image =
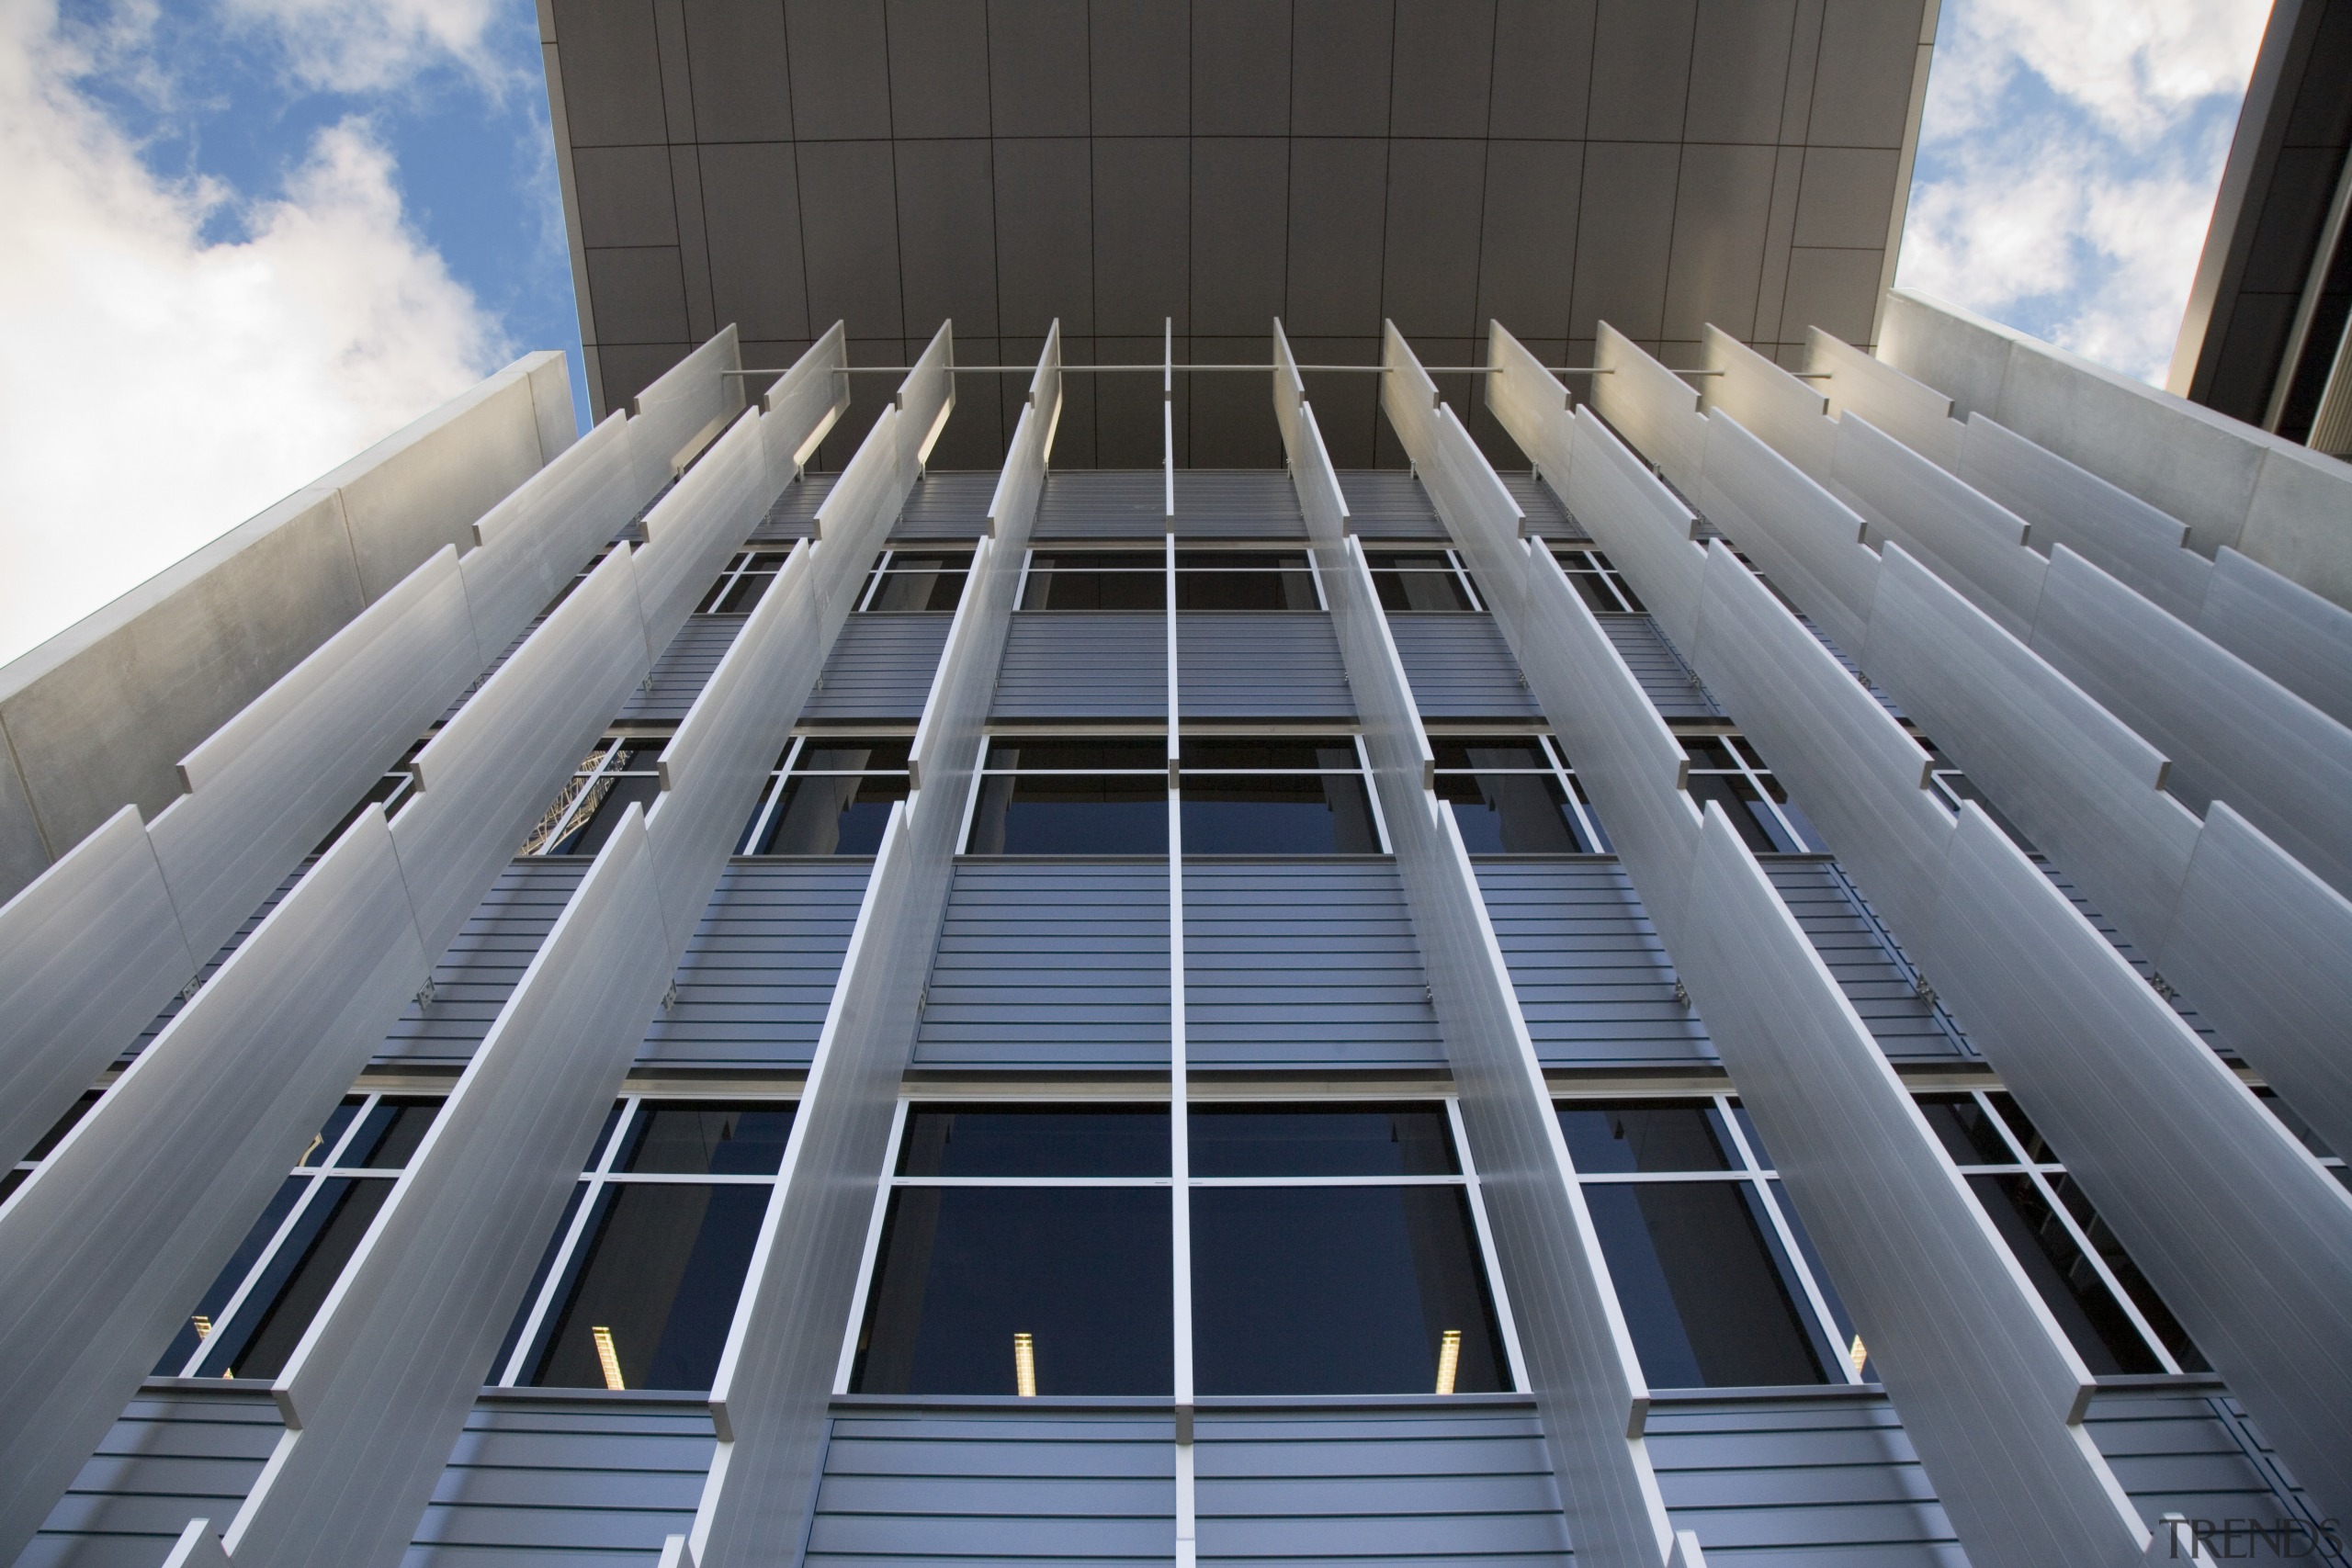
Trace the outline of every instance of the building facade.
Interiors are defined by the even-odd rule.
[[[2341,1563],[2352,1488],[2352,469],[1872,278],[1871,353],[1831,330],[1622,333],[1601,315],[1569,359],[1502,317],[1442,355],[1383,322],[1363,354],[1310,355],[1282,322],[1203,355],[1165,312],[1155,338],[1076,355],[1050,318],[1023,363],[946,325],[875,365],[836,323],[777,367],[729,325],[636,379],[576,441],[560,358],[535,355],[0,675],[20,886],[0,916],[0,1554],[25,1565],[1049,1562],[2123,1564],[2273,1553]],[[1061,460],[1073,410],[1114,384],[1160,406],[1151,461]],[[1383,434],[1336,464],[1323,411],[1369,406]],[[1204,429],[1279,460],[1210,467]]]

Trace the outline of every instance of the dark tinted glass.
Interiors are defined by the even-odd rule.
[[[1182,807],[1184,850],[1193,854],[1293,854],[1378,853],[1380,849],[1368,798],[1360,774],[1194,774],[1185,777]]]
[[[797,772],[903,771],[907,768],[911,739],[904,737],[865,738],[830,738],[806,739],[793,765]]]
[[[628,748],[623,761],[614,766],[645,770],[628,773],[608,772],[593,785],[588,810],[572,818],[572,826],[545,852],[567,855],[594,855],[617,828],[631,801],[649,809],[660,794],[659,782],[652,771],[661,748],[660,743]]]
[[[2254,1093],[2288,1131],[2301,1142],[2316,1157],[2325,1159],[2333,1156],[2334,1152],[2296,1111],[2273,1090],[2266,1088],[2254,1089]]]
[[[1713,1106],[1687,1100],[1578,1101],[1559,1109],[1558,1115],[1572,1161],[1580,1173],[1590,1174],[1729,1169],[1735,1167],[1730,1143]]]
[[[975,854],[1166,854],[1168,831],[1165,775],[1026,775],[995,774],[984,778],[975,807],[968,852]]]
[[[1777,1242],[1770,1237],[1750,1183],[1741,1181],[1586,1185],[1583,1192],[1647,1382],[1654,1387],[1804,1384],[1827,1381],[1785,1274]]]
[[[290,1178],[284,1181],[226,1264],[184,1321],[176,1337],[154,1368],[153,1376],[176,1376],[205,1338],[194,1320],[198,1317],[215,1326],[235,1292],[294,1205],[311,1185],[307,1179]]]
[[[969,556],[927,557],[895,554],[866,607],[869,612],[951,612],[958,602],[967,577]]]
[[[1165,1188],[908,1188],[893,1192],[852,1386],[867,1393],[1015,1394],[1014,1335],[1030,1337],[1038,1393],[1164,1395],[1172,1392],[1171,1197]]]
[[[1732,1113],[1758,1165],[1765,1168],[1772,1168],[1772,1160],[1749,1111],[1736,1099],[1732,1103]],[[1728,1144],[1725,1151],[1730,1152]]]
[[[1182,768],[1193,770],[1259,770],[1324,769],[1356,770],[1362,766],[1353,741],[1346,736],[1280,737],[1190,736],[1182,739]]]
[[[345,1129],[365,1102],[364,1096],[347,1096],[338,1106],[296,1162],[300,1167],[315,1167],[324,1164]]]
[[[336,1162],[337,1167],[390,1169],[404,1168],[441,1109],[441,1100],[386,1097],[369,1110]]]
[[[2024,1112],[2012,1095],[2006,1091],[1991,1091],[1986,1097],[2016,1136],[2030,1162],[2040,1164],[2060,1163],[2060,1157]]]
[[[1952,1094],[1917,1096],[1921,1112],[1955,1163],[1965,1165],[2014,1165],[2018,1158],[2004,1141],[1993,1121],[1972,1095]]]
[[[1165,771],[1168,754],[1165,738],[1154,736],[1119,737],[997,737],[990,739],[984,764],[988,770],[1102,771],[1127,770]]]
[[[2155,1372],[2162,1367],[2029,1176],[1974,1176],[1968,1179],[1981,1203],[2090,1371],[2097,1375]]]
[[[1553,763],[1539,740],[1532,737],[1461,737],[1431,736],[1430,742],[1438,770],[1549,770]]]
[[[716,590],[704,614],[747,614],[756,606],[775,579],[771,570],[751,572]]]
[[[1174,562],[1179,571],[1246,570],[1273,573],[1288,570],[1308,570],[1308,557],[1305,552],[1294,550],[1178,550]]]
[[[1435,781],[1437,795],[1451,806],[1466,850],[1472,853],[1565,853],[1597,852],[1600,847],[1588,842],[1578,830],[1566,794],[1555,775],[1545,773],[1440,773]]]
[[[24,1156],[25,1162],[38,1162],[47,1157],[88,1111],[96,1105],[102,1095],[102,1090],[91,1089],[84,1092],[65,1113],[58,1119]]]
[[[1170,1122],[1165,1107],[1004,1108],[916,1107],[909,1110],[899,1166],[900,1175],[954,1177],[1166,1177],[1170,1169]]]
[[[1782,1184],[1774,1179],[1767,1183],[1789,1225],[1804,1260],[1838,1332],[1838,1344],[1833,1348],[1835,1355],[1850,1365],[1860,1335],[1833,1281]],[[1865,1382],[1879,1381],[1866,1342],[1861,1346],[1863,1359],[1857,1371]],[[1845,1373],[1837,1370],[1828,1381],[1841,1381]]]
[[[285,1364],[393,1188],[392,1180],[327,1178],[316,1180],[317,1191],[232,1322],[216,1329],[200,1375],[274,1379]]]
[[[1373,557],[1370,561],[1374,583],[1384,609],[1393,613],[1467,611],[1476,608],[1451,563],[1441,554]]]
[[[1311,573],[1301,564],[1288,570],[1278,569],[1272,564],[1284,558],[1267,556],[1254,558],[1266,565],[1219,569],[1185,568],[1180,556],[1177,581],[1178,609],[1184,611],[1319,611]],[[1237,558],[1245,562],[1254,559],[1245,556]]]
[[[1020,607],[1024,610],[1114,610],[1158,611],[1165,608],[1166,578],[1163,561],[1151,556],[1137,553],[1122,557],[1060,555],[1033,557]]]
[[[388,818],[397,816],[401,807],[413,794],[414,775],[403,771],[379,776],[351,808],[311,851],[312,854],[322,854],[336,841],[370,804],[382,803]]]
[[[2125,1250],[2121,1243],[2093,1207],[2086,1196],[2070,1174],[2052,1177],[2051,1185],[2090,1241],[2093,1247],[2163,1344],[2186,1371],[2204,1371],[2211,1369],[2186,1331]]]
[[[1195,1105],[1189,1111],[1188,1137],[1190,1169],[1194,1177],[1452,1175],[1459,1172],[1445,1111],[1436,1105],[1345,1105],[1298,1107]]]
[[[772,1174],[780,1168],[795,1114],[794,1105],[743,1105],[647,1101],[641,1104],[632,1130],[630,1146],[618,1168],[640,1172],[709,1174]]]
[[[707,1389],[716,1371],[770,1194],[770,1187],[619,1183],[606,1188],[531,1382],[543,1385],[601,1388],[607,1386],[594,1331],[604,1329],[618,1361],[625,1387]]]
[[[1710,800],[1719,804],[1733,829],[1737,831],[1752,852],[1759,854],[1804,852],[1807,847],[1784,828],[1745,774],[1692,773],[1688,776],[1688,792],[1702,810]]]
[[[796,774],[788,779],[763,835],[741,852],[763,855],[865,855],[877,852],[892,805],[908,797],[908,782],[905,774]]]
[[[528,1287],[520,1297],[519,1304],[494,1359],[491,1362],[492,1382],[503,1379],[511,1359],[548,1277],[555,1264],[576,1212],[589,1188],[585,1182],[575,1182],[561,1215],[553,1229]]]
[[[1199,1393],[1214,1394],[1357,1394],[1436,1392],[1442,1348],[1449,1333],[1459,1336],[1454,1393],[1487,1392],[1509,1386],[1466,1199],[1459,1186],[1420,1187],[1204,1188],[1191,1192],[1195,1373]]]

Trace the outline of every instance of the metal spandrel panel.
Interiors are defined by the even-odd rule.
[[[1168,531],[1165,475],[1159,471],[1102,471],[1067,470],[1042,477],[1042,499],[1038,502],[1034,535],[1036,539],[1162,538]]]
[[[1834,490],[1865,519],[1871,544],[1898,543],[2011,632],[2024,637],[2032,629],[2049,561],[2024,543],[2029,527],[2023,520],[1985,500],[1970,487],[1885,435],[1857,415],[1838,422]]]
[[[1832,480],[1837,424],[1826,419],[1826,397],[1726,333],[1710,324],[1703,329],[1702,354],[1704,367],[1721,374],[1705,378],[1700,395],[1711,419],[1718,412],[1732,418],[1816,481],[1826,485]]]
[[[1663,632],[1677,645],[1687,649],[1695,644],[1706,554],[1694,541],[1696,520],[1587,408],[1577,411],[1573,439],[1576,465],[1566,477],[1566,503],[1617,566],[1628,574]]]
[[[351,1083],[428,965],[401,889],[401,870],[379,809],[370,807],[72,1133],[0,1214],[0,1308],[12,1330],[0,1346],[0,1556],[19,1551],[185,1321],[184,1314],[222,1267],[302,1147]]]
[[[1185,719],[1265,717],[1349,719],[1356,712],[1329,615],[1322,612],[1230,612],[1188,611],[1177,615],[1180,699]]]
[[[1874,677],[2037,846],[2092,890],[2102,910],[2144,944],[2156,942],[2167,921],[2199,827],[2195,818],[2159,788],[2166,759],[1897,547],[1889,547],[1879,592],[1879,614],[1864,662]]]
[[[691,616],[655,660],[645,682],[615,716],[622,724],[675,722],[684,716],[741,630],[747,617],[741,615]]]
[[[2186,547],[2186,525],[2052,452],[1977,413],[1970,417],[1958,463],[1945,465],[1969,486],[2033,525],[2030,544],[2045,554],[2058,543],[2075,548],[2176,615],[2195,622],[2207,593],[2213,563]]]
[[[1929,970],[1980,1047],[2201,1350],[2327,1513],[2352,1512],[2352,1331],[2342,1304],[2352,1298],[2352,1194],[2347,1194],[1973,805],[1962,812]]]
[[[910,720],[919,718],[929,694],[952,619],[948,614],[894,615],[853,616],[846,622],[829,653],[821,676],[802,714],[804,721],[866,718]]]
[[[2186,806],[2200,811],[2215,797],[2225,798],[2267,834],[2339,891],[2352,890],[2352,732],[2063,547],[2053,558],[2044,607],[2034,631],[2033,649],[2173,761],[2165,787]]]
[[[2274,1482],[2264,1462],[2269,1456],[2229,1398],[2192,1388],[2177,1392],[2125,1388],[2104,1389],[2092,1402],[2084,1427],[2112,1467],[2144,1522],[2154,1528],[2166,1512],[2216,1521],[2213,1544],[2217,1551],[2226,1544],[2219,1520],[2258,1520],[2268,1526],[2306,1512],[2308,1503]],[[2289,1549],[2308,1548],[2307,1537],[2285,1542]],[[2243,1521],[2237,1529],[2241,1540],[2247,1534]]]
[[[598,1405],[506,1397],[482,1403],[471,1413],[417,1526],[405,1562],[411,1568],[474,1568],[487,1553],[540,1553],[551,1549],[599,1553],[633,1550],[657,1555],[666,1537],[688,1529],[715,1447],[708,1415],[698,1400]]]
[[[1710,415],[1704,478],[1698,493],[1706,514],[1766,576],[1787,592],[1841,649],[1861,649],[1867,643],[1879,570],[1879,555],[1861,541],[1863,520],[1725,414]]]
[[[1808,329],[1806,367],[1826,395],[1831,415],[1841,417],[1849,412],[1860,415],[1904,445],[1947,469],[1956,469],[1961,457],[1964,427],[1953,419],[1951,399],[1862,351],[1816,328]]]
[[[1156,613],[1041,611],[1013,614],[1003,648],[1002,666],[991,716],[998,720],[1164,716],[1168,704],[1166,617]]]
[[[1171,522],[1179,539],[1252,538],[1302,540],[1307,532],[1296,496],[1286,475],[1275,471],[1178,469],[1174,473],[1176,511]]]
[[[14,898],[0,918],[0,1013],[10,1024],[0,1043],[0,1158],[17,1159],[64,1113],[110,1061],[199,966],[185,940],[139,810],[128,805]],[[93,931],[107,933],[103,943],[85,940]]]
[[[2345,1051],[2346,1020],[2352,1019],[2352,904],[2278,849],[2223,801],[2211,807],[2188,865],[2171,931],[2154,955],[2160,971],[2224,1026],[2229,1044],[2239,1051],[2337,1153],[2352,1147],[2352,1054]]]
[[[1610,859],[1540,861],[1523,857],[1474,859],[1481,891],[1535,1048],[1546,1067],[1655,1066],[1715,1063],[1717,1057],[1702,1020],[1675,995],[1677,974],[1623,867]]]
[[[2201,610],[2193,621],[2207,637],[2341,723],[2352,726],[2352,613],[2230,547],[2223,547],[2215,558]]]
[[[1169,891],[1165,858],[1154,861],[1102,863],[972,859],[958,863],[925,987],[926,996],[912,1060],[920,1066],[989,1070],[1166,1069],[1170,1049]]]
[[[820,860],[736,863],[724,873],[691,938],[675,977],[677,1002],[656,1015],[639,1053],[639,1064],[702,1068],[795,1069],[806,1067],[816,1043],[872,865],[860,856]]]
[[[925,473],[912,489],[890,531],[889,541],[894,546],[936,542],[969,543],[987,531],[987,509],[999,477],[995,471],[949,471],[933,469]]]
[[[1408,471],[1350,470],[1334,476],[1347,506],[1346,530],[1370,541],[1403,540],[1442,541],[1448,536],[1423,487]]]
[[[1781,899],[1883,1054],[1898,1063],[1950,1062],[1962,1054],[1911,977],[1889,953],[1884,936],[1834,862],[1808,857],[1768,856],[1758,861]]]
[[[1647,614],[1596,613],[1594,617],[1658,714],[1667,719],[1711,719],[1722,717],[1723,710]]]
[[[1707,426],[1697,391],[1605,321],[1599,324],[1594,364],[1606,373],[1593,378],[1591,398],[1602,417],[1687,493],[1696,494],[1703,469]]]
[[[509,864],[433,967],[429,995],[422,990],[390,1027],[373,1065],[462,1066],[487,1033],[588,869],[587,860],[570,857],[520,858]]]
[[[1709,805],[1683,939],[1675,946],[1684,975],[1780,1172],[1977,1567],[2067,1562],[2125,1564],[2139,1561],[2140,1526],[2121,1511],[2110,1476],[2069,1427],[2091,1380],[1891,1068],[1717,806]]]
[[[119,1562],[146,1565],[158,1562],[192,1512],[224,1521],[235,1512],[285,1430],[266,1387],[225,1382],[219,1388],[133,1398],[105,1435],[18,1561],[25,1568],[79,1568]]]
[[[1419,709],[1424,718],[1534,717],[1541,714],[1493,618],[1476,614],[1390,614],[1389,627],[1408,676]]]
[[[1695,657],[1713,687],[1783,784],[1898,931],[1923,931],[1933,925],[1951,816],[1927,794],[1931,761],[1927,752],[1718,540],[1710,546],[1703,632]]]
[[[1823,1398],[1715,1400],[1679,1396],[1654,1405],[1649,1421],[1660,1484],[1677,1528],[1695,1530],[1712,1551],[1738,1562],[1734,1553],[1830,1555],[1842,1547],[1883,1568],[1966,1568],[1967,1560],[1895,1410],[1883,1396],[1860,1397],[1841,1391]]]

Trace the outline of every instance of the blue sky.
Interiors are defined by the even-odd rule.
[[[0,248],[0,660],[28,649],[529,347],[569,352],[582,410],[577,330],[531,0],[0,0],[0,153],[10,177],[9,242]],[[1945,0],[1900,280],[2160,382],[2267,6],[2261,0]]]

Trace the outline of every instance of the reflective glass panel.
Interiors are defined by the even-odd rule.
[[[768,1185],[721,1186],[679,1183],[618,1183],[605,1188],[530,1382],[542,1385],[598,1388],[616,1386],[604,1363],[608,1350],[623,1387],[696,1390],[710,1387],[772,1190]]]
[[[963,555],[918,555],[895,553],[865,609],[876,613],[935,612],[953,611],[958,604],[968,572],[970,557]]]
[[[1459,1186],[1197,1188],[1191,1193],[1195,1373],[1199,1393],[1212,1394],[1363,1394],[1438,1393],[1441,1363],[1450,1336],[1457,1350],[1452,1393],[1488,1392],[1505,1387],[1504,1364],[1466,1198]]]
[[[1158,611],[1165,608],[1166,574],[1163,558],[1141,552],[1039,552],[1032,557],[1020,606],[1023,610],[1120,610]]]
[[[385,1169],[403,1169],[441,1109],[441,1100],[385,1097],[368,1111],[335,1163],[338,1167]]]
[[[272,1258],[232,1322],[220,1325],[206,1342],[209,1351],[199,1370],[200,1375],[273,1379],[283,1368],[395,1184],[385,1179],[323,1178],[289,1235]]]
[[[1305,554],[1291,552],[1179,552],[1176,559],[1179,610],[1314,611],[1321,609]]]
[[[2015,1165],[2018,1157],[2002,1138],[1996,1123],[1973,1096],[1965,1094],[1933,1094],[1916,1096],[1921,1112],[1955,1163],[1962,1165]]]
[[[630,1135],[630,1146],[616,1168],[636,1172],[745,1175],[775,1173],[780,1168],[797,1109],[790,1104],[752,1105],[650,1100],[640,1104]]]
[[[1354,773],[1303,774],[1186,774],[1182,807],[1184,851],[1189,854],[1288,854],[1379,853],[1381,848],[1362,776]]]
[[[1193,1177],[1453,1175],[1459,1172],[1445,1111],[1431,1105],[1349,1105],[1272,1107],[1193,1103],[1187,1122],[1190,1168]]]
[[[760,855],[868,855],[878,852],[892,804],[905,799],[909,793],[906,774],[796,774],[786,781],[767,824],[766,831],[742,852]]]
[[[1586,1184],[1583,1192],[1646,1379],[1653,1387],[1806,1384],[1828,1381],[1755,1192],[1747,1181]]]
[[[2096,1375],[2157,1372],[2163,1368],[2030,1175],[1975,1176],[1967,1179],[1995,1225],[2091,1371]]]
[[[190,1357],[210,1335],[234,1294],[297,1202],[311,1185],[302,1178],[289,1178],[284,1182],[198,1302],[153,1370],[154,1376],[179,1376]]]
[[[1023,1107],[917,1106],[909,1110],[899,1156],[899,1175],[947,1177],[1165,1177],[1170,1172],[1170,1112],[1162,1107]]]
[[[1558,1117],[1573,1163],[1580,1174],[1722,1170],[1736,1168],[1731,1144],[1713,1104],[1686,1100],[1575,1101],[1559,1107]]]
[[[1383,609],[1391,613],[1473,611],[1476,607],[1450,560],[1441,552],[1407,554],[1381,554],[1368,558],[1374,583]]]
[[[2092,1247],[2165,1348],[2185,1371],[2201,1372],[2211,1369],[2186,1331],[2125,1250],[2120,1241],[2099,1215],[2071,1174],[2052,1176],[2050,1185],[2090,1241]]]
[[[1474,773],[1440,772],[1435,778],[1436,792],[1451,807],[1469,853],[1566,853],[1597,852],[1600,847],[1588,842],[1578,829],[1568,799],[1556,776],[1549,773]]]
[[[975,808],[967,852],[975,854],[1166,854],[1168,839],[1165,773],[1156,775],[991,774],[983,779]]]

